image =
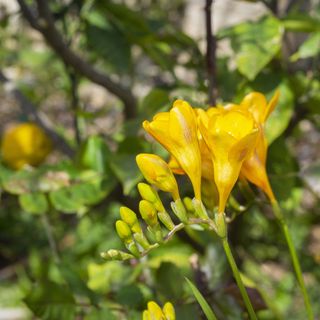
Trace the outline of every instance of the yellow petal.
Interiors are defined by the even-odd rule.
[[[169,302],[165,303],[165,304],[163,308],[163,312],[165,316],[165,319],[168,320],[174,320],[176,319],[175,312],[173,305]]]
[[[180,198],[179,194],[178,187],[176,180],[171,170],[165,161],[158,156],[153,154],[140,154],[136,156],[136,161],[140,170],[147,181],[163,191],[171,193],[175,201]]]
[[[143,315],[142,320],[151,320],[151,318],[149,314],[148,310],[145,310],[143,313]]]
[[[241,162],[241,163],[252,154],[256,145],[258,134],[259,136],[259,131],[260,130],[256,129],[233,145],[229,152],[228,157],[230,162]]]
[[[280,95],[280,91],[278,90],[276,90],[273,96],[267,106],[264,118],[264,123],[268,118],[271,113],[272,113],[276,106],[278,102]]]
[[[199,126],[201,134],[205,141],[210,151],[214,169],[214,179],[219,195],[219,212],[224,212],[227,199],[239,176],[242,163],[253,151],[255,147],[257,139],[258,131],[257,125],[249,112],[242,108],[236,105],[230,105],[225,109],[221,108],[214,112],[211,111],[212,115],[207,121],[202,114]]]
[[[269,198],[271,202],[275,201],[275,197],[274,195],[266,172],[265,165],[262,164],[259,158],[256,154],[253,154],[249,159],[245,160],[241,168],[241,175],[246,179],[257,186],[258,187],[266,193]]]
[[[162,144],[175,159],[178,163],[180,168],[188,175],[192,183],[196,198],[200,199],[201,197],[200,187],[201,183],[201,162],[199,146],[197,136],[197,131],[196,114],[190,105],[186,102],[182,100],[175,101],[172,109],[167,113],[161,113],[154,117],[152,122],[145,121],[143,124],[144,129],[154,137],[158,142]]]
[[[150,317],[151,320],[165,320],[164,315],[161,308],[160,307],[156,302],[152,301],[151,301],[149,302],[148,303],[148,309]]]
[[[253,116],[258,123],[263,123],[265,118],[265,115],[267,107],[267,101],[264,95],[258,92],[252,92],[245,96],[241,103],[241,107],[242,106],[252,113]]]

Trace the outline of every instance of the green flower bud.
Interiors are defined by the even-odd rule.
[[[122,251],[111,249],[106,252],[103,252],[100,254],[102,258],[109,261],[112,260],[116,260],[123,261],[134,258],[134,256],[128,253]]]
[[[168,230],[171,231],[175,226],[171,218],[167,212],[158,212],[158,217],[159,219]]]
[[[156,190],[151,186],[145,183],[139,183],[138,186],[138,190],[142,198],[143,199],[148,201],[152,203],[158,211],[165,211],[165,209],[159,196]]]
[[[133,236],[136,242],[140,245],[141,245],[142,248],[146,250],[150,248],[150,244],[146,238],[143,233],[137,233],[133,234]]]
[[[153,204],[146,200],[141,200],[139,204],[139,210],[143,219],[144,219],[146,223],[152,227],[158,224],[157,212]]]
[[[178,217],[181,222],[186,223],[188,222],[187,213],[185,208],[181,199],[179,199],[171,203],[171,205],[172,209],[177,217]]]
[[[183,199],[183,203],[185,207],[188,210],[186,211],[193,212],[195,211],[194,208],[192,201],[192,199],[188,197],[186,197]]]
[[[205,220],[209,218],[205,208],[202,202],[199,200],[195,198],[192,201],[195,211],[196,215],[200,218]]]
[[[120,215],[123,221],[127,223],[129,226],[132,232],[137,233],[135,232],[142,233],[142,231],[139,222],[135,213],[135,212],[130,209],[126,207],[121,207],[120,210]]]
[[[127,242],[131,240],[132,240],[132,236],[130,228],[127,223],[121,220],[118,220],[116,223],[116,230],[121,240]]]
[[[218,236],[222,238],[226,238],[227,234],[227,230],[225,218],[225,214],[223,213],[216,213],[215,216],[215,222],[217,230],[217,232]]]

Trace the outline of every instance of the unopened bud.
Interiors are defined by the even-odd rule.
[[[225,214],[223,213],[218,213],[220,212],[216,213],[215,214],[215,219],[216,229],[218,236],[222,238],[226,238],[227,234],[227,230],[225,218]]]
[[[135,243],[134,242],[130,228],[128,224],[121,220],[118,220],[116,223],[116,230],[120,238],[124,243],[127,249],[135,256],[139,256],[140,254],[138,249]]]
[[[202,202],[199,200],[195,198],[192,201],[195,211],[196,215],[200,218],[205,220],[209,218],[205,208]]]
[[[132,232],[137,233],[142,233],[142,231],[139,222],[135,213],[135,212],[130,209],[126,207],[121,207],[120,210],[120,215],[122,220],[128,224]]]
[[[158,217],[159,219],[168,230],[171,231],[175,226],[171,218],[167,212],[158,212]]]
[[[139,210],[141,214],[142,217],[146,223],[152,227],[158,224],[157,212],[153,204],[146,200],[141,200],[139,204]]]
[[[139,168],[146,180],[150,183],[154,185],[162,191],[171,193],[174,199],[175,200],[179,199],[179,195],[178,186],[175,178],[171,170],[168,165],[163,159],[156,155],[152,154],[139,154],[136,158],[137,163]]]
[[[176,201],[172,202],[171,201],[171,206],[173,211],[177,217],[178,217],[180,221],[186,223],[188,222],[187,213],[185,208],[181,199],[177,199]]]
[[[146,238],[143,233],[137,233],[133,234],[133,236],[136,242],[140,245],[141,245],[142,248],[146,250],[150,248],[150,244]]]
[[[146,200],[152,203],[158,211],[165,211],[165,209],[159,196],[156,190],[151,186],[145,183],[139,183],[138,185],[138,189],[142,199]]]
[[[194,209],[194,207],[192,201],[192,199],[188,197],[185,197],[183,200],[184,205],[187,210],[187,211],[192,212],[196,211]]]
[[[102,258],[109,261],[112,260],[116,260],[123,261],[134,258],[134,256],[128,253],[122,251],[111,249],[106,252],[103,252],[100,254]]]
[[[118,220],[116,223],[116,230],[121,240],[125,241],[126,242],[131,240],[132,238],[132,236],[130,228],[127,223],[121,220]]]

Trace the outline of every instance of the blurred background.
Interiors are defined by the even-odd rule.
[[[156,112],[168,110],[175,99],[181,98],[200,108],[230,102],[240,102],[246,93],[259,90],[270,100],[275,90],[280,89],[280,100],[266,127],[269,145],[268,170],[271,183],[288,220],[297,249],[315,314],[320,315],[320,212],[319,208],[320,186],[320,76],[320,4],[318,0],[265,0],[261,1],[197,0],[0,0],[0,134],[2,138],[0,173],[0,319],[46,319],[50,320],[87,319],[141,319],[141,313],[150,299],[163,303],[169,299],[176,307],[178,318],[186,320],[205,319],[187,286],[183,277],[191,278],[222,319],[244,319],[242,303],[216,236],[203,232],[181,232],[168,244],[154,251],[142,261],[120,262],[104,262],[99,253],[111,248],[123,248],[113,228],[122,204],[137,210],[139,198],[135,185],[143,179],[135,163],[136,153],[151,152],[167,157],[165,151],[141,130],[142,120],[151,119]],[[244,210],[230,226],[230,240],[260,319],[305,319],[303,300],[298,289],[285,243],[264,196],[254,187],[246,198],[238,187],[234,191],[234,196]],[[14,146],[21,145],[35,153],[24,162],[34,166],[22,166],[13,159],[22,155],[9,154]],[[182,178],[180,184],[183,195],[192,196],[190,185]],[[33,130],[41,130],[40,140],[23,138],[32,135]],[[21,128],[18,123],[32,123],[37,125]],[[4,141],[6,134],[15,128],[18,130]],[[240,209],[234,204],[229,204],[229,211]]]

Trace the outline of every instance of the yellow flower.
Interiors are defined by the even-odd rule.
[[[164,305],[163,309],[155,302],[154,301],[150,301],[149,303],[148,301],[148,309],[143,312],[143,315],[142,320],[174,320],[176,319],[175,315],[175,311],[173,305],[169,302],[168,302]]]
[[[173,105],[172,109],[168,112],[158,113],[151,122],[147,121],[142,122],[145,130],[167,149],[170,154],[174,157],[182,170],[187,174],[191,181],[197,199],[201,200],[201,159],[198,139],[197,134],[197,124],[195,111],[192,108],[188,103],[182,100],[176,100]]]
[[[219,205],[218,209],[220,213],[224,212],[226,203],[230,193],[239,176],[240,171],[243,161],[248,157],[253,150],[256,144],[257,137],[259,130],[251,114],[235,105],[231,105],[226,108],[211,108],[206,112],[204,111],[199,114],[200,120],[200,131],[210,151],[212,157],[214,172],[214,179],[218,190],[219,198]]]
[[[147,181],[163,191],[171,193],[174,200],[176,200],[180,198],[178,187],[176,180],[171,170],[165,161],[158,156],[153,154],[140,154],[136,157],[136,161],[140,170]]]
[[[36,166],[42,163],[51,150],[51,141],[42,129],[36,125],[31,123],[23,123],[9,128],[3,135],[1,147],[1,155],[4,162],[13,169],[20,169],[26,165]]]
[[[267,194],[271,202],[276,201],[271,187],[269,181],[266,170],[266,166],[267,150],[268,146],[264,132],[264,124],[271,113],[274,109],[279,99],[279,91],[276,91],[269,104],[263,94],[257,92],[253,92],[245,96],[240,106],[249,111],[253,116],[260,127],[260,131],[258,137],[256,146],[254,151],[250,157],[244,161],[241,171],[241,175],[246,179],[260,188]]]

